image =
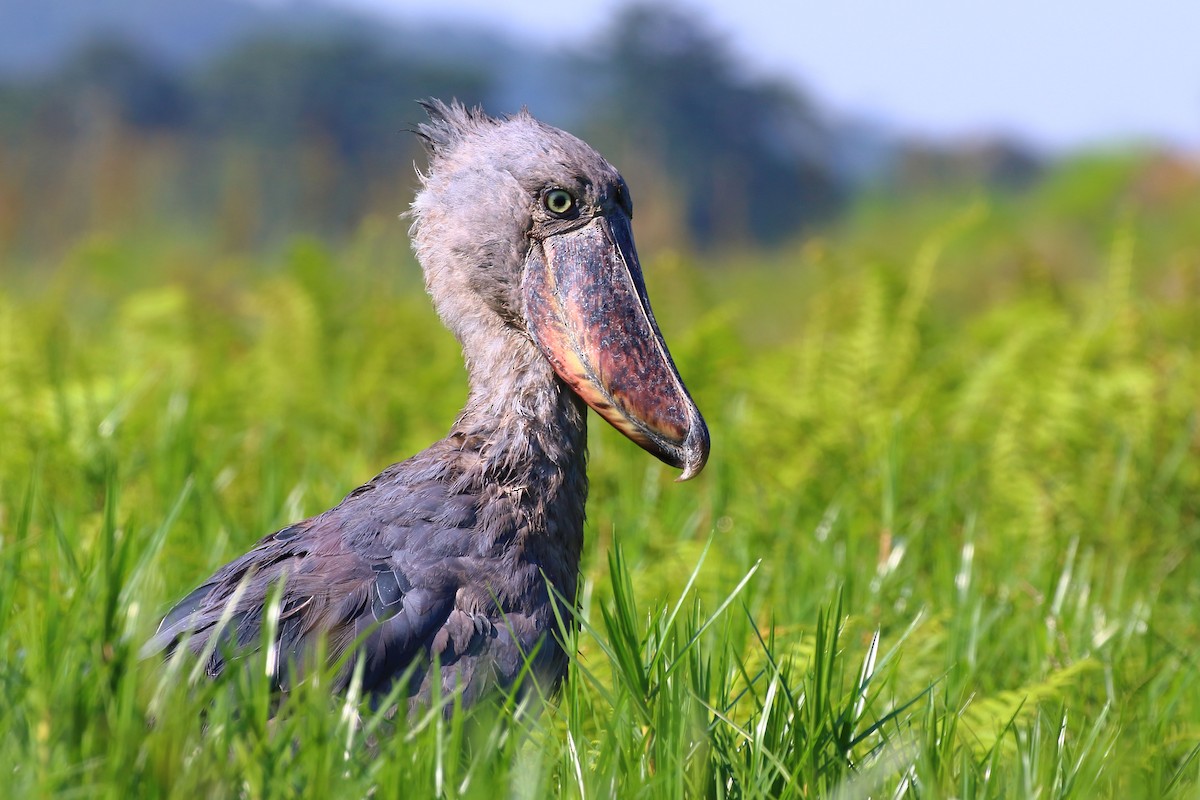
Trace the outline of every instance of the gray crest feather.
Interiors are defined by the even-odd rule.
[[[449,104],[435,98],[419,101],[429,116],[429,121],[417,124],[415,132],[425,145],[433,157],[443,155],[472,131],[484,126],[495,125],[502,121],[488,115],[480,106],[468,107],[457,100],[452,100]]]

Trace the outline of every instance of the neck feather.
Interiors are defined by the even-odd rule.
[[[580,399],[557,378],[548,362],[525,335],[496,318],[495,323],[461,337],[469,375],[469,397],[450,434],[463,436],[478,443],[486,476],[491,480],[544,491],[563,483],[583,479],[586,455],[586,408]]]

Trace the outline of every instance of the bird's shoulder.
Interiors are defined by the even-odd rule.
[[[249,551],[225,565],[168,611],[147,649],[169,649],[183,634],[209,631],[219,625],[229,606],[242,631],[237,637],[243,646],[252,642],[258,628],[265,599],[274,587],[282,585],[282,627],[300,640],[320,631],[359,635],[365,625],[378,624],[396,651],[428,638],[446,620],[478,564],[473,534],[477,521],[479,490],[435,447],[391,466],[351,492],[334,508],[280,529],[260,539]]]

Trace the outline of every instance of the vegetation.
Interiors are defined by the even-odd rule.
[[[593,39],[559,52],[504,38],[496,30],[410,28],[316,3],[278,6],[234,0],[172,0],[169,8],[139,0],[57,0],[55,15],[32,11],[29,0],[0,4],[0,245],[34,253],[102,227],[160,225],[164,217],[192,220],[235,249],[275,247],[299,230],[342,240],[373,210],[401,208],[415,181],[412,164],[421,160],[415,138],[402,133],[422,117],[415,100],[430,96],[482,104],[492,113],[509,113],[527,104],[540,118],[579,133],[629,172],[650,176],[639,188],[639,214],[653,215],[665,243],[685,240],[707,248],[777,245],[840,216],[864,184],[890,183],[903,189],[945,184],[1021,188],[1041,175],[1041,159],[1014,142],[940,143],[907,141],[877,126],[827,111],[794,84],[753,76],[724,38],[693,11],[656,4],[628,5]],[[84,31],[103,31],[100,39],[83,39]]]
[[[1200,672],[1196,666],[1200,593],[1200,254],[1196,187],[1137,161],[1087,160],[1068,165],[1023,201],[866,203],[834,233],[773,254],[732,253],[710,263],[667,250],[643,251],[652,300],[677,360],[713,430],[714,454],[706,473],[688,485],[594,419],[582,628],[569,684],[539,716],[491,708],[402,724],[312,680],[279,701],[256,668],[209,683],[183,661],[138,660],[138,650],[170,602],[266,532],[326,507],[373,473],[441,436],[465,395],[456,345],[432,315],[398,221],[369,218],[343,247],[300,238],[280,252],[235,250],[216,240],[138,230],[92,233],[52,260],[6,259],[0,266],[0,755],[8,796],[749,797],[1189,797],[1200,787]]]

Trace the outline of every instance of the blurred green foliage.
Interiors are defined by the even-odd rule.
[[[699,248],[777,244],[840,215],[864,182],[885,182],[893,160],[903,174],[904,148],[887,133],[837,123],[795,86],[751,76],[722,36],[689,10],[642,3],[623,8],[606,29],[567,52],[545,50],[491,31],[408,29],[385,22],[288,27],[281,9],[279,30],[234,35],[187,61],[169,47],[151,45],[153,29],[187,50],[189,16],[204,18],[205,3],[187,0],[174,27],[152,14],[144,30],[130,22],[130,0],[109,0],[116,30],[79,45],[39,72],[0,75],[0,249],[60,255],[63,241],[100,230],[121,235],[170,218],[194,231],[213,232],[229,250],[277,246],[299,228],[332,240],[350,238],[364,214],[404,208],[416,180],[412,165],[421,158],[411,129],[425,116],[415,102],[428,96],[482,104],[493,113],[514,113],[525,103],[541,118],[580,133],[610,156],[636,186],[644,236]],[[974,168],[977,156],[925,145],[938,174],[968,175],[974,183],[997,183],[997,177]],[[88,0],[75,0],[60,9],[62,17],[94,20]],[[223,3],[212,12],[221,17],[255,11],[245,4]],[[1036,175],[1037,159],[1027,155],[1024,169]],[[195,39],[206,41],[216,32],[196,30]]]
[[[534,721],[503,711],[428,718],[398,732],[369,710],[328,698],[315,680],[278,705],[257,670],[189,686],[185,665],[137,661],[136,652],[170,602],[266,532],[327,507],[360,482],[443,434],[466,392],[457,347],[430,309],[400,221],[369,218],[337,248],[302,238],[277,251],[250,251],[162,230],[100,231],[71,243],[62,259],[0,262],[0,751],[10,796],[545,796],[758,797],[909,796],[1187,797],[1198,788],[1200,689],[1196,667],[1200,585],[1200,203],[1185,170],[1154,161],[1088,159],[1069,164],[1030,196],[866,203],[840,228],[777,252],[731,252],[710,263],[659,248],[642,251],[651,299],[674,355],[713,431],[710,467],[689,485],[594,419],[580,651],[563,696]]]

